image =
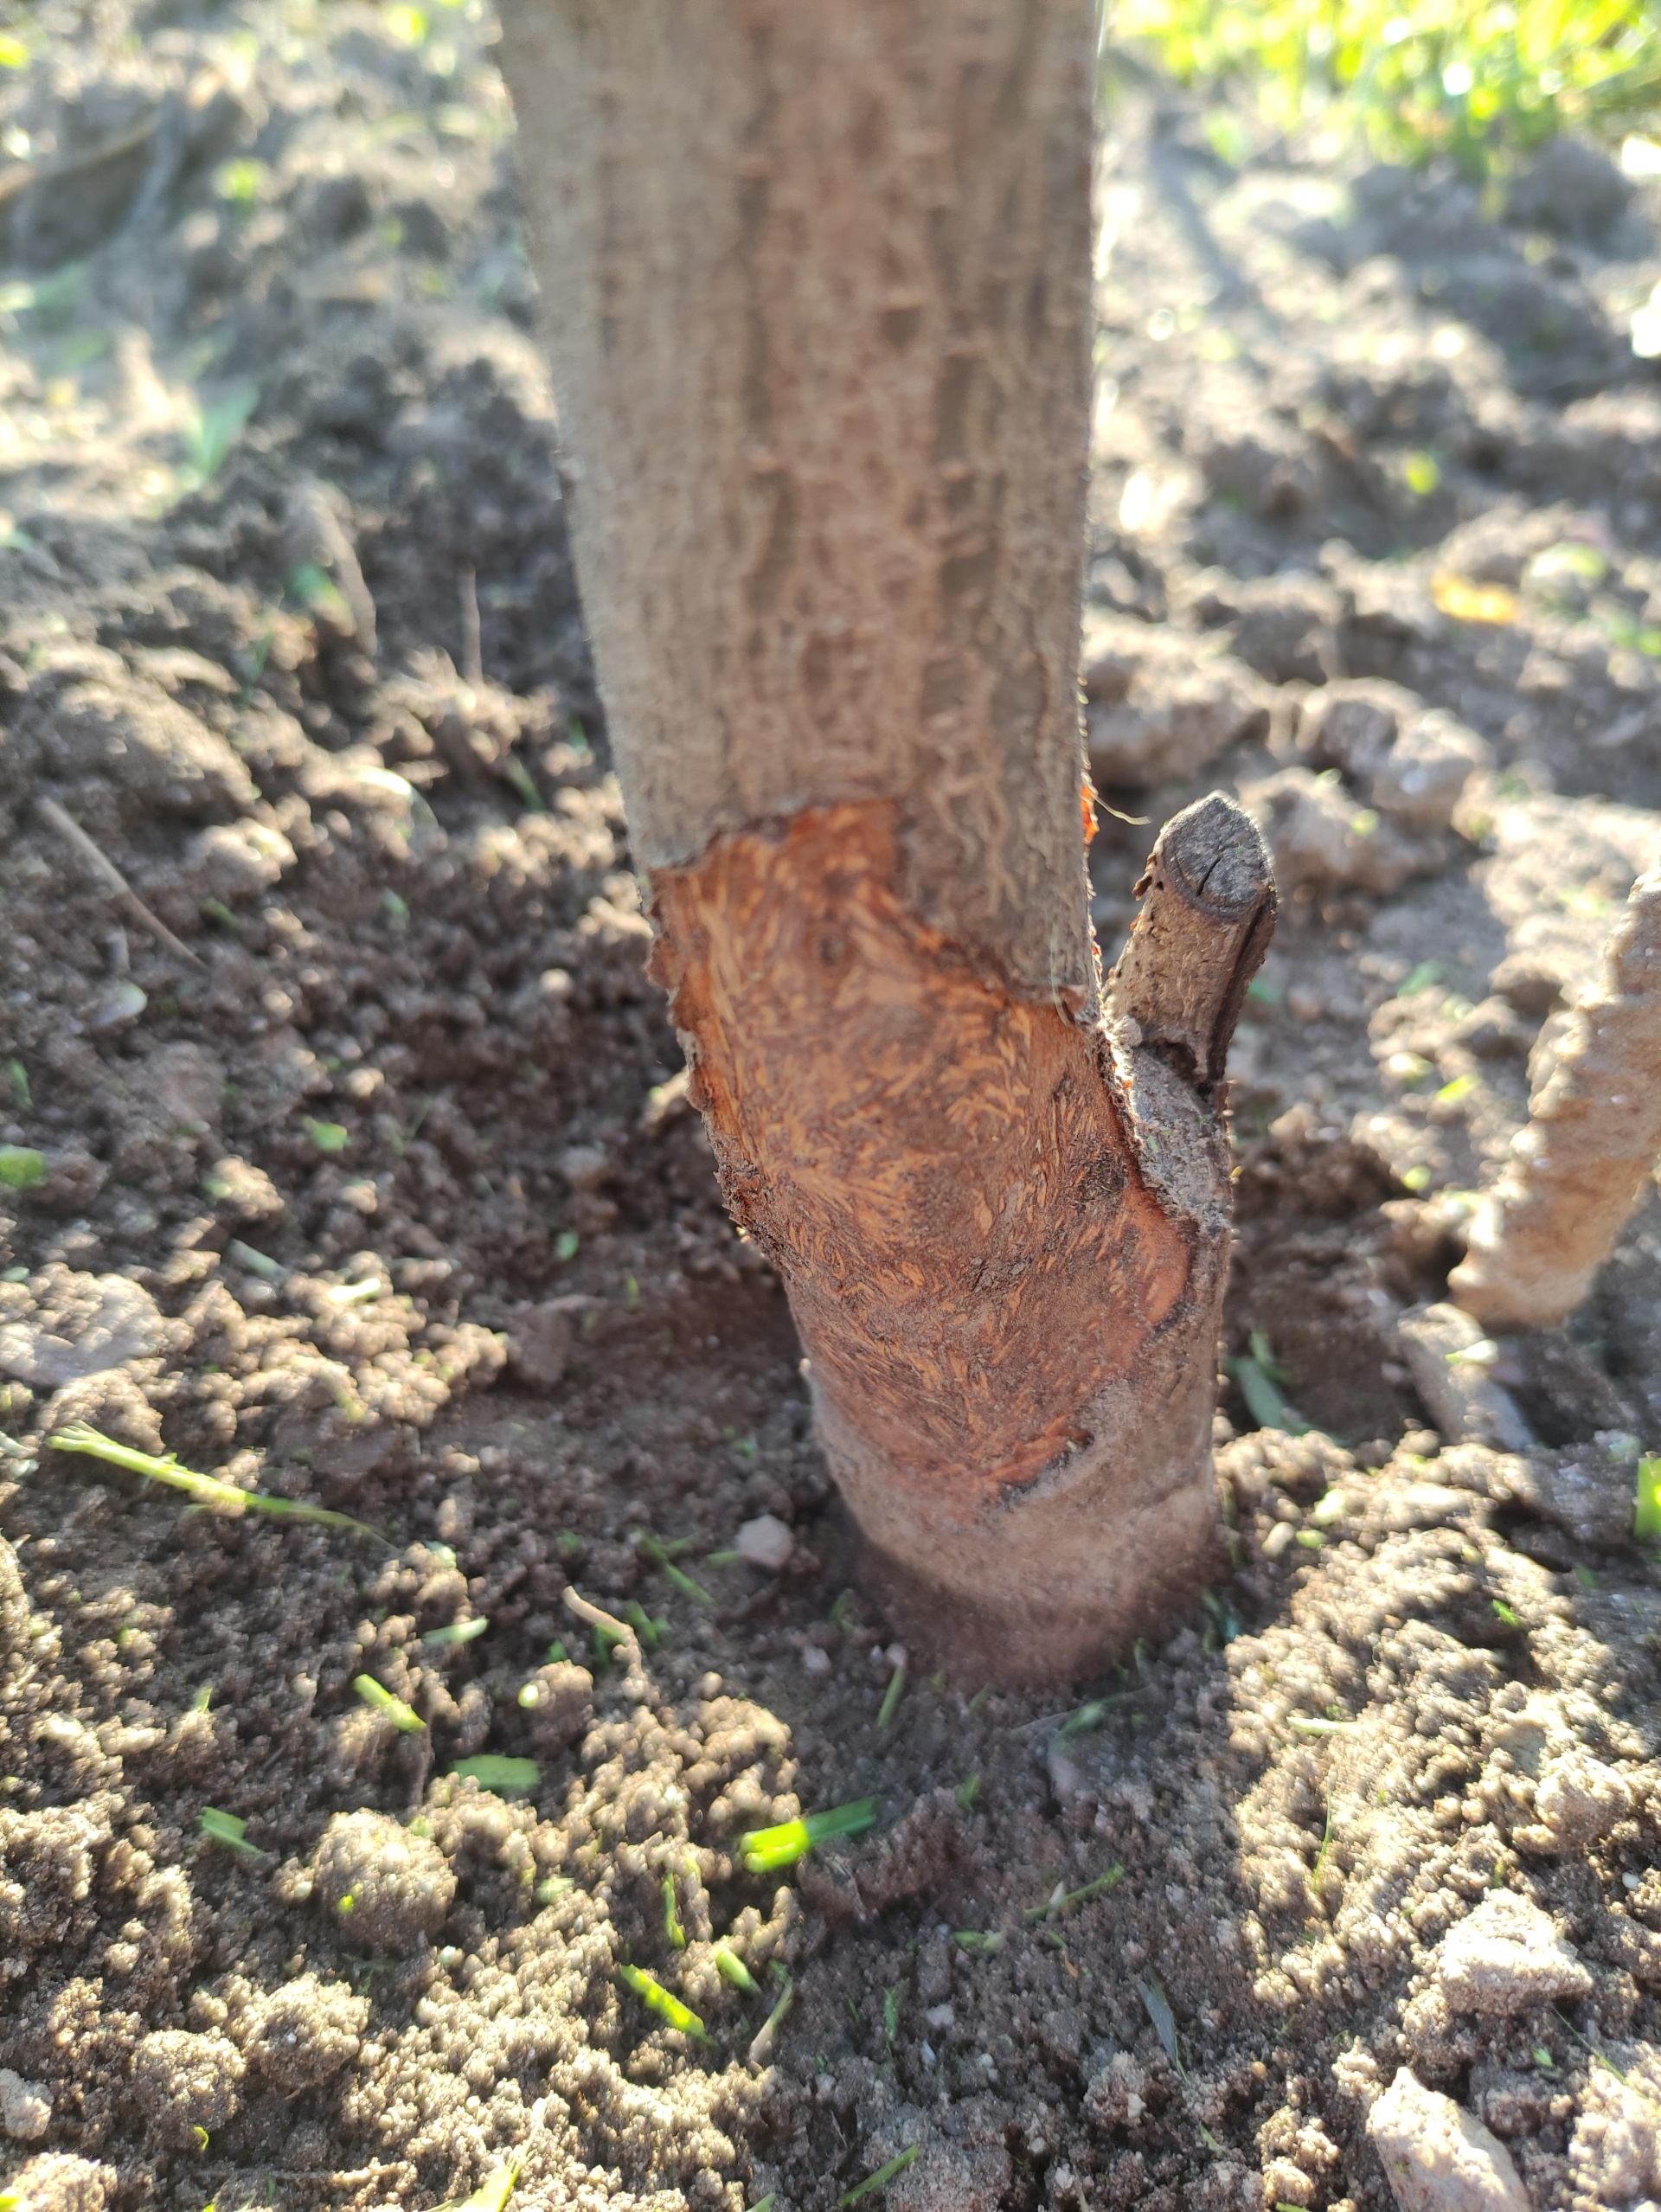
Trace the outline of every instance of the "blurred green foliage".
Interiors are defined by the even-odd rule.
[[[1322,120],[1363,140],[1379,157],[1412,163],[1449,154],[1468,172],[1481,176],[1566,128],[1606,129],[1639,119],[1661,101],[1661,0],[1109,0],[1108,30],[1115,42],[1146,51],[1184,85],[1247,88],[1272,126],[1290,131]]]

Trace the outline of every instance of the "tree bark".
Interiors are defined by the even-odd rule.
[[[566,454],[570,523],[636,856],[651,879],[658,953],[730,1206],[783,1276],[806,1352],[821,1439],[907,1639],[966,1657],[988,1678],[1061,1677],[1125,1646],[1207,1571],[1215,1536],[1209,1433],[1228,1235],[1228,1167],[1218,1087],[1229,1031],[1273,911],[1263,848],[1239,811],[1215,798],[1167,828],[1106,1018],[1088,916],[1076,672],[1089,380],[1092,6],[1082,0],[507,0],[505,48]]]

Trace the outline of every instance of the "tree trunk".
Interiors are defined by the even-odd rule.
[[[1072,0],[505,0],[505,53],[559,402],[578,567],[638,862],[651,875],[658,952],[730,1207],[782,1274],[807,1356],[820,1437],[902,1633],[1004,1680],[1066,1676],[1127,1645],[1209,1569],[1215,1535],[1209,1432],[1228,1234],[1228,1164],[1216,1087],[1239,997],[1265,945],[1273,898],[1257,836],[1228,801],[1211,799],[1169,827],[1106,1023],[1087,908],[1077,666],[1089,381],[1092,6]]]

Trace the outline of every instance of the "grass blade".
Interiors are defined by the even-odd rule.
[[[377,1530],[346,1515],[256,1491],[245,1491],[230,1483],[184,1468],[171,1453],[160,1458],[122,1445],[82,1422],[74,1422],[48,1439],[53,1449],[92,1456],[181,1491],[204,1509],[233,1516],[250,1512],[305,1521],[322,1526],[350,1529],[386,1541]]]

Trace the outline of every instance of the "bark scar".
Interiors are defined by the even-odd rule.
[[[900,808],[889,801],[811,807],[773,826],[720,835],[695,862],[654,874],[655,974],[670,990],[729,1204],[782,1274],[818,1390],[865,1448],[896,1471],[987,1500],[1065,1460],[1092,1430],[1091,1403],[1111,1383],[1133,1384],[1145,1345],[1167,1324],[1214,1333],[1222,1258],[1192,1206],[1174,1203],[1169,1166],[1151,1175],[1105,1033],[1023,993],[908,911]],[[1214,970],[1201,1064],[1219,1063],[1234,1017],[1214,992],[1232,993],[1235,1010],[1267,938],[1261,891],[1240,908],[1230,969]],[[1226,1221],[1228,1162],[1208,1132],[1179,1176],[1215,1202],[1200,1211]],[[1205,881],[1204,911],[1226,906],[1216,887],[1240,875],[1240,855],[1218,850]],[[1187,1124],[1160,1120],[1165,1150],[1204,1121],[1190,1093]],[[1196,904],[1179,876],[1177,906]]]

